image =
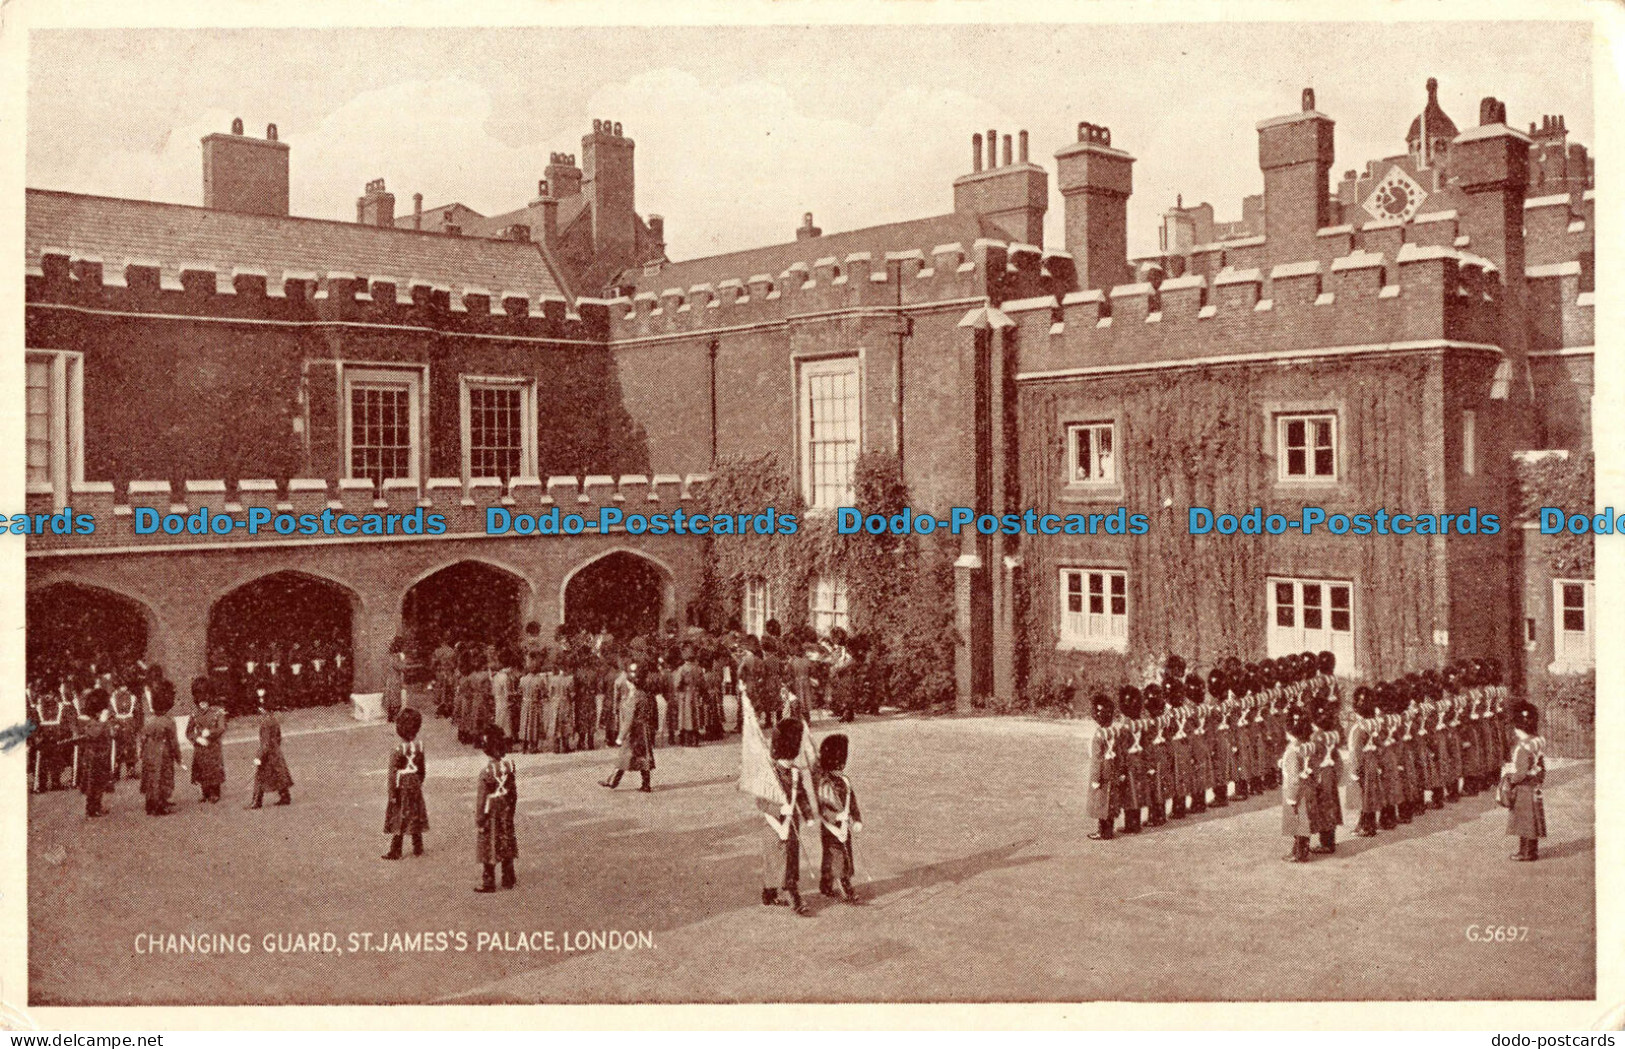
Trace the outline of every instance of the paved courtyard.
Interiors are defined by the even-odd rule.
[[[32,797],[29,822],[30,994],[32,1005],[443,1002],[923,1001],[1591,998],[1594,992],[1593,772],[1589,763],[1558,763],[1545,791],[1551,834],[1536,865],[1509,863],[1503,811],[1482,795],[1376,839],[1354,839],[1310,866],[1284,865],[1276,799],[1259,799],[1117,842],[1090,842],[1083,807],[1087,724],[1023,719],[881,719],[849,726],[866,827],[857,844],[859,882],[872,904],[853,909],[814,897],[815,918],[760,906],[759,816],[736,787],[738,739],[700,749],[659,749],[654,795],[599,788],[609,753],[519,756],[519,888],[490,896],[473,894],[473,781],[481,759],[434,717],[427,726],[431,828],[424,858],[383,862],[384,765],[393,727],[355,724],[334,709],[289,714],[284,746],[297,783],[292,807],[243,811],[253,768],[252,720],[235,723],[227,740],[227,800],[200,806],[183,770],[175,815],[144,817],[136,783],[121,783],[108,818],[87,822],[75,792]],[[137,953],[171,934],[211,934],[249,945],[248,953]],[[1505,924],[1528,929],[1520,943],[1473,942],[1468,929]],[[631,949],[611,949],[609,933],[630,934]],[[803,880],[816,889],[816,844]]]

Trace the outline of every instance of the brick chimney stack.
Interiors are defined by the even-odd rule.
[[[1126,206],[1132,191],[1132,155],[1111,146],[1110,128],[1085,122],[1078,125],[1078,141],[1057,151],[1057,184],[1065,202],[1065,248],[1073,257],[1079,289],[1104,289],[1133,280],[1127,257]]]
[[[1317,230],[1331,225],[1330,173],[1334,158],[1334,121],[1316,110],[1313,88],[1303,90],[1301,112],[1262,121],[1258,125],[1260,166],[1264,176],[1264,211],[1265,255],[1271,261],[1294,261],[1315,257]]]
[[[276,124],[268,125],[266,139],[255,139],[244,134],[242,119],[233,120],[231,134],[212,134],[202,138],[203,184],[204,208],[286,217],[289,213],[289,146],[277,140]]]
[[[394,196],[385,189],[385,179],[379,178],[370,181],[366,184],[364,195],[357,200],[357,222],[362,224],[390,228],[394,227]]]
[[[575,155],[556,152],[551,154],[549,165],[544,170],[546,191],[542,194],[556,200],[561,200],[578,195],[582,191],[583,173],[576,163]]]
[[[1469,200],[1462,219],[1462,229],[1470,238],[1471,251],[1493,261],[1500,269],[1509,291],[1522,287],[1524,271],[1523,204],[1530,176],[1530,138],[1506,124],[1505,104],[1486,97],[1480,107],[1480,125],[1460,133],[1451,147],[1452,173]]]
[[[1027,131],[1019,132],[1022,148],[1020,162],[1014,160],[1012,136],[1006,135],[1003,140],[1003,164],[999,165],[997,131],[989,130],[986,140],[986,167],[981,164],[983,137],[972,135],[973,171],[954,180],[954,208],[956,212],[978,214],[994,222],[1012,241],[1043,246],[1043,218],[1047,210],[1049,188],[1047,171],[1027,160]]]
[[[634,141],[622,135],[620,124],[605,120],[593,120],[593,131],[582,138],[582,191],[591,200],[595,262],[612,271],[634,264],[637,260],[637,219],[635,214]]]

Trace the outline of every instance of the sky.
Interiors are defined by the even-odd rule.
[[[1475,123],[1482,95],[1504,100],[1514,127],[1562,112],[1573,140],[1593,144],[1590,26],[1564,22],[1442,23],[1436,22],[857,27],[555,28],[302,30],[39,30],[29,38],[27,172],[29,187],[201,204],[200,138],[241,118],[252,135],[274,122],[291,149],[291,207],[295,215],[350,220],[365,183],[381,176],[405,213],[419,191],[428,207],[459,201],[487,215],[528,203],[552,151],[577,153],[594,117],[618,121],[636,144],[637,210],[664,216],[668,255],[677,260],[790,240],[805,211],[828,233],[948,212],[954,178],[971,170],[970,137],[976,131],[1030,132],[1034,160],[1052,171],[1046,243],[1061,244],[1062,201],[1053,184],[1054,151],[1075,140],[1079,121],[1108,125],[1115,145],[1137,157],[1129,211],[1131,255],[1155,252],[1159,217],[1176,199],[1213,202],[1220,220],[1240,217],[1240,197],[1259,191],[1256,122],[1298,110],[1301,88],[1314,87],[1319,109],[1336,120],[1336,177],[1368,160],[1403,152],[1405,131],[1425,102],[1425,80],[1438,77],[1441,104],[1463,130]]]

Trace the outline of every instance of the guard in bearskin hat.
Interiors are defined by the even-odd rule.
[[[1190,731],[1191,710],[1186,704],[1186,689],[1182,682],[1172,682],[1164,688],[1165,711],[1161,719],[1161,731],[1166,740],[1172,777],[1169,787],[1172,819],[1183,819],[1197,790],[1194,784],[1194,767]]]
[[[1148,817],[1147,824],[1153,828],[1166,824],[1168,799],[1174,788],[1174,781],[1164,688],[1156,684],[1149,684],[1144,690],[1141,740],[1144,751],[1144,765],[1149,792],[1147,796]]]
[[[1211,759],[1210,782],[1213,793],[1211,805],[1216,808],[1226,807],[1229,800],[1229,783],[1232,775],[1234,755],[1231,749],[1229,719],[1230,715],[1229,698],[1239,684],[1243,672],[1239,668],[1229,669],[1222,675],[1210,674],[1208,681],[1209,711],[1206,728]]]
[[[1339,787],[1342,777],[1340,705],[1324,690],[1316,696],[1311,715],[1313,726],[1311,737],[1313,791],[1310,808],[1311,829],[1320,839],[1312,851],[1322,854],[1331,854],[1336,852],[1336,832],[1343,819]],[[1323,681],[1319,689],[1330,688]]]
[[[381,858],[388,860],[401,859],[404,836],[411,835],[414,856],[423,855],[422,835],[429,827],[429,819],[422,790],[426,774],[426,758],[422,743],[416,739],[421,729],[422,715],[416,708],[406,707],[397,714],[395,728],[399,741],[390,751],[386,776],[387,796],[384,832],[392,836],[391,847]]]
[[[1381,787],[1378,829],[1391,830],[1398,826],[1398,808],[1402,798],[1402,784],[1400,776],[1397,735],[1400,723],[1399,709],[1393,684],[1380,681],[1373,691],[1376,714],[1373,739],[1376,743]]]
[[[786,800],[781,804],[758,798],[758,806],[767,824],[763,837],[764,851],[762,903],[766,905],[791,905],[799,916],[809,916],[811,912],[802,899],[799,889],[801,858],[801,825],[817,818],[813,784],[807,782],[803,770],[794,764],[801,750],[805,724],[799,717],[780,721],[775,725],[770,746],[773,771]]]
[[[1293,840],[1292,849],[1283,859],[1292,862],[1304,863],[1310,860],[1310,837],[1312,833],[1308,806],[1309,792],[1306,785],[1312,776],[1308,741],[1314,727],[1306,715],[1300,714],[1290,721],[1286,729],[1287,741],[1279,760],[1282,773],[1282,833]]]
[[[1092,697],[1090,710],[1095,729],[1090,740],[1089,763],[1089,791],[1086,809],[1088,816],[1097,822],[1097,831],[1088,836],[1094,840],[1111,840],[1114,836],[1116,810],[1114,806],[1114,786],[1117,775],[1116,736],[1113,726],[1115,711],[1112,701],[1106,695],[1098,694]]]
[[[822,852],[820,891],[824,896],[841,898],[849,904],[861,904],[851,883],[855,873],[853,844],[856,832],[862,829],[862,817],[856,793],[845,771],[849,754],[849,738],[843,734],[832,734],[822,741],[819,748],[819,774],[817,778],[816,791],[819,812]]]
[[[514,862],[518,854],[515,820],[517,803],[516,768],[508,753],[507,736],[498,725],[490,725],[485,730],[481,748],[489,760],[481,770],[476,786],[475,817],[477,833],[476,849],[477,859],[482,865],[482,883],[473,890],[480,893],[490,893],[496,890],[496,867],[501,866],[501,886],[506,889],[514,888],[516,881]]]
[[[1119,689],[1117,701],[1117,717],[1112,728],[1115,738],[1116,778],[1114,807],[1123,813],[1122,834],[1138,834],[1142,826],[1142,808],[1146,800],[1146,781],[1144,771],[1144,755],[1140,740],[1141,730],[1139,721],[1143,708],[1142,694],[1137,687],[1125,685]]]
[[[1208,695],[1215,677],[1220,677],[1222,686],[1222,671],[1214,669],[1205,684],[1196,674],[1187,675],[1186,704],[1189,708],[1188,726],[1187,731],[1190,741],[1192,773],[1190,812],[1199,814],[1208,811],[1208,790],[1213,786],[1212,744],[1209,729],[1214,711]]]
[[[1545,777],[1545,741],[1538,735],[1539,717],[1537,708],[1524,701],[1512,712],[1512,727],[1516,741],[1509,761],[1503,771],[1498,793],[1502,802],[1509,810],[1507,834],[1519,837],[1519,851],[1510,858],[1517,861],[1530,862],[1538,860],[1538,840],[1547,835],[1542,789]]]
[[[175,783],[175,770],[182,762],[176,723],[169,713],[174,703],[174,684],[161,678],[153,684],[150,702],[152,712],[144,721],[141,743],[141,786],[147,814],[153,816],[168,815],[172,810],[171,797]]]
[[[1378,814],[1383,807],[1380,765],[1376,740],[1376,711],[1373,693],[1369,687],[1360,686],[1355,689],[1352,704],[1355,717],[1349,729],[1349,757],[1351,768],[1351,781],[1358,787],[1360,802],[1360,815],[1355,834],[1364,837],[1376,836]]]

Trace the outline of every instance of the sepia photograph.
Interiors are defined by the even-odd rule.
[[[1593,22],[1576,21],[1206,22],[35,28],[27,33],[20,319],[27,496],[5,516],[23,571],[6,805],[26,813],[26,989],[4,986],[10,1007],[1042,1003],[1574,1002],[1598,999],[1596,538],[1616,528],[1597,496],[1593,441],[1598,151]]]

